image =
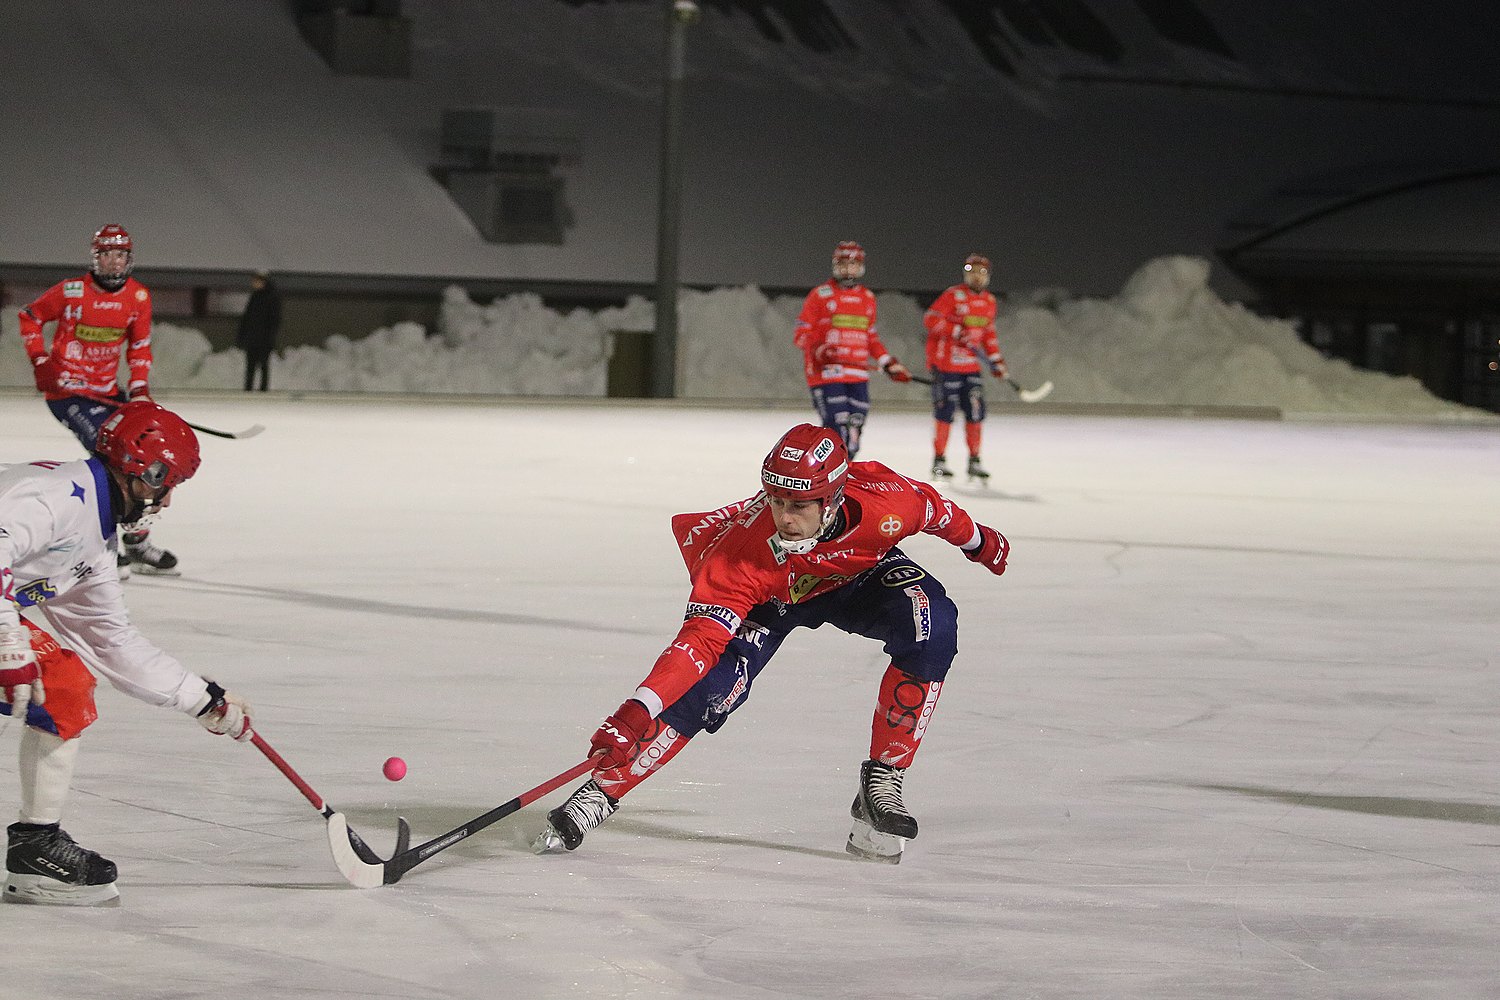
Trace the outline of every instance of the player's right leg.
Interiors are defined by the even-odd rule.
[[[21,797],[18,821],[7,827],[5,902],[65,905],[96,905],[117,899],[115,864],[78,844],[60,827],[61,815],[70,787],[79,746],[79,734],[98,716],[93,702],[94,678],[74,654],[60,648],[45,631],[30,626],[47,696],[43,705],[28,705],[27,724],[20,741],[19,766]]]
[[[850,810],[854,823],[845,850],[866,860],[899,863],[906,841],[917,836],[917,822],[904,804],[903,781],[930,723],[943,684],[957,652],[957,609],[942,584],[898,549],[893,549],[879,564],[848,585],[814,600],[828,603],[827,622],[842,630],[881,641],[890,661],[882,677],[872,720],[869,757],[861,764],[859,785]]]
[[[666,764],[699,732],[717,733],[732,712],[746,702],[753,681],[785,638],[785,632],[773,632],[748,617],[719,660],[684,696],[663,711],[643,739],[632,749],[629,762],[623,767],[598,771],[566,801],[548,814],[548,825],[532,845],[538,853],[578,849],[586,835],[616,812],[623,797]],[[752,616],[762,608],[752,609]]]
[[[934,456],[931,471],[932,481],[937,482],[951,480],[954,475],[946,460],[946,451],[957,407],[958,398],[953,390],[952,375],[933,368],[931,392],[933,410],[934,432],[933,438]]]

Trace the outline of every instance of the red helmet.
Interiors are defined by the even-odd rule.
[[[982,268],[987,271],[991,270],[991,265],[990,261],[986,256],[976,253],[972,253],[965,259],[964,266],[964,270],[969,271],[976,268]]]
[[[195,433],[180,417],[156,403],[141,400],[126,403],[104,422],[97,437],[95,451],[113,468],[127,475],[139,478],[155,490],[174,488],[193,476],[200,465],[199,445]]]
[[[866,258],[865,251],[859,243],[852,241],[843,241],[838,244],[833,252],[832,261],[836,265],[842,262],[849,262],[863,264]]]
[[[121,226],[117,224],[107,224],[98,230],[94,235],[92,243],[92,253],[96,255],[107,250],[124,250],[128,252],[133,252],[133,242],[127,231]]]
[[[789,500],[818,500],[837,505],[848,477],[849,459],[846,448],[837,432],[809,424],[801,424],[788,431],[774,446],[763,462],[761,476],[763,487],[768,496]]]
[[[95,279],[101,286],[110,291],[116,291],[125,284],[133,268],[133,242],[127,231],[117,224],[107,224],[98,230],[94,235],[91,246],[91,270]],[[119,272],[101,273],[99,266],[99,258],[102,253],[112,250],[124,250],[127,256],[124,266]]]

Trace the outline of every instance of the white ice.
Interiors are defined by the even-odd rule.
[[[395,886],[356,891],[332,867],[320,817],[255,749],[208,736],[189,720],[101,689],[64,826],[120,864],[121,906],[96,910],[0,907],[3,997],[299,997],[1144,998],[1492,998],[1500,975],[1494,928],[1500,868],[1500,689],[1493,587],[1500,564],[1500,441],[1490,427],[1052,417],[1014,404],[987,422],[992,491],[954,488],[955,498],[1013,540],[1011,571],[994,579],[936,540],[916,539],[908,550],[948,586],[962,609],[960,655],[906,789],[922,828],[899,867],[855,862],[841,850],[883,659],[874,644],[825,629],[792,637],[723,732],[699,738],[572,855],[536,857],[526,849],[559,792],[417,867]],[[196,394],[171,400],[190,420],[219,427],[268,426],[250,441],[203,439],[204,465],[156,529],[186,575],[127,584],[134,619],[153,640],[250,699],[263,736],[383,851],[403,814],[420,840],[437,836],[581,760],[594,724],[628,695],[678,624],[687,587],[666,520],[753,492],[760,456],[805,411],[582,403],[300,400]],[[0,461],[74,457],[78,446],[30,393],[0,393]],[[876,408],[863,455],[920,475],[928,458],[928,417],[918,409]],[[13,725],[0,732],[3,802],[15,802]],[[411,764],[404,782],[387,783],[379,767],[392,754]]]

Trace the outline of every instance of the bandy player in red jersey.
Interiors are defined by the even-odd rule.
[[[815,287],[807,296],[795,326],[794,342],[804,355],[804,371],[816,411],[823,426],[838,432],[852,458],[859,450],[861,433],[869,410],[869,365],[872,360],[896,382],[910,382],[910,373],[885,347],[878,336],[876,298],[860,281],[865,271],[865,251],[858,243],[847,241],[837,244],[832,257],[832,279]]]
[[[152,306],[150,292],[133,277],[133,242],[127,230],[113,223],[96,231],[91,246],[92,266],[86,275],[61,281],[20,311],[20,334],[33,364],[35,382],[55,417],[73,432],[89,453],[94,452],[100,426],[127,400],[151,400],[148,384],[152,360],[151,337]],[[148,573],[176,573],[177,558],[149,541],[149,526],[128,526],[121,532],[120,574],[127,577],[131,566]],[[122,390],[117,380],[123,350],[129,373],[127,386]],[[43,332],[45,324],[56,323],[49,350]]]
[[[587,834],[617,810],[620,799],[674,756],[699,732],[715,733],[746,699],[756,678],[794,628],[827,625],[882,642],[891,659],[880,684],[868,759],[862,763],[847,851],[862,858],[896,863],[918,826],[903,804],[902,781],[920,745],[957,649],[957,609],[939,581],[895,547],[902,539],[924,532],[942,538],[997,575],[1004,572],[1010,545],[999,532],[977,522],[929,484],[909,479],[876,462],[850,463],[841,439],[828,429],[803,423],[782,436],[763,461],[759,494],[709,513],[677,515],[671,524],[693,583],[683,626],[631,697],[600,725],[590,745],[597,762],[592,778],[550,814],[537,850],[576,849]]]
[[[995,326],[998,302],[989,290],[990,260],[978,253],[967,256],[963,269],[964,282],[948,287],[930,306],[923,317],[927,332],[926,359],[933,376],[934,458],[931,473],[934,479],[946,480],[954,478],[944,456],[956,411],[964,413],[968,457],[967,476],[985,482],[990,476],[981,463],[982,426],[986,410],[980,366],[981,357],[993,376],[1003,379],[1009,374],[998,344]]]

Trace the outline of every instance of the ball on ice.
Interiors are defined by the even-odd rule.
[[[407,774],[407,764],[401,757],[390,757],[384,762],[383,769],[384,776],[391,781],[399,781]]]

